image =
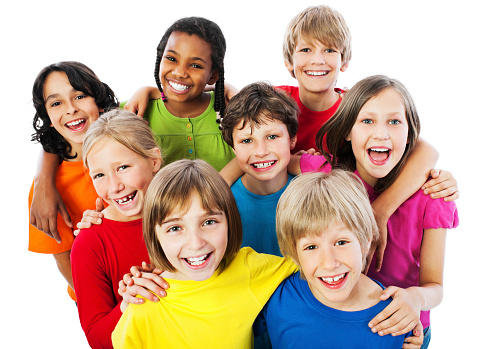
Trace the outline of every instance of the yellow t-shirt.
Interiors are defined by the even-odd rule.
[[[141,305],[130,304],[119,321],[112,335],[113,348],[251,348],[253,344],[253,334],[252,327],[254,320],[277,287],[284,279],[298,269],[291,259],[258,253],[246,246],[232,259],[228,265],[222,264],[210,279],[203,281],[184,281],[167,279],[171,287],[167,290],[167,296],[156,303],[148,301]]]

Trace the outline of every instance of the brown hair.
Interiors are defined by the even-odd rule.
[[[233,257],[240,248],[242,240],[242,228],[240,216],[232,193],[226,182],[212,166],[201,160],[179,160],[166,166],[159,171],[150,184],[146,193],[143,210],[143,235],[151,262],[158,268],[172,272],[176,270],[167,259],[156,234],[156,226],[161,225],[164,219],[176,211],[186,211],[190,207],[192,194],[196,192],[200,197],[202,206],[207,211],[223,211],[228,221],[228,243],[223,259]]]
[[[332,168],[340,168],[351,171],[356,170],[356,160],[352,150],[351,141],[345,141],[356,121],[360,111],[366,102],[373,98],[386,89],[391,88],[399,94],[404,104],[405,110],[405,114],[408,124],[408,135],[407,144],[403,155],[399,162],[390,172],[387,176],[378,180],[374,189],[377,191],[382,192],[392,184],[398,176],[412,150],[417,143],[420,131],[420,122],[416,108],[412,98],[405,86],[397,80],[388,77],[383,75],[376,75],[365,78],[354,85],[345,95],[339,108],[329,121],[322,126],[318,132],[316,138],[316,144],[323,154],[332,165]]]
[[[253,128],[265,123],[268,120],[276,120],[281,122],[286,125],[290,138],[296,136],[298,125],[297,115],[298,111],[297,103],[283,91],[276,89],[268,83],[264,82],[257,82],[248,85],[245,87],[231,99],[226,109],[224,117],[221,124],[223,137],[227,144],[234,148],[232,133],[237,126],[241,131],[247,123]]]
[[[365,264],[370,244],[378,238],[378,229],[366,190],[358,177],[349,172],[334,169],[331,173],[313,172],[301,175],[294,179],[281,196],[277,206],[276,217],[276,226],[278,241],[281,252],[284,256],[290,256],[293,260],[298,261],[297,242],[302,238],[308,235],[321,235],[333,222],[341,222],[358,238],[363,254],[363,264]]]
[[[290,64],[294,64],[292,58],[300,36],[305,40],[317,40],[322,43],[332,45],[341,52],[342,64],[348,64],[351,58],[351,35],[343,16],[337,11],[325,5],[319,5],[306,8],[292,19],[288,25],[285,34],[283,42],[283,54],[284,60]]]

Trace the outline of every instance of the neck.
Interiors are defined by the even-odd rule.
[[[254,194],[263,196],[273,194],[277,192],[283,188],[287,184],[288,178],[288,174],[286,168],[285,170],[272,179],[265,181],[261,181],[256,179],[250,175],[246,174],[242,176],[242,182],[246,189]]]
[[[335,92],[333,88],[329,89],[326,91],[316,93],[308,91],[303,88],[299,85],[299,97],[303,105],[307,108],[313,111],[325,111],[332,107],[337,101],[340,97],[339,93]]]
[[[142,214],[140,214],[132,216],[125,216],[120,213],[120,211],[109,204],[102,212],[104,215],[104,217],[110,219],[114,221],[123,222],[127,222],[136,220],[142,218]]]
[[[72,156],[76,154],[76,157],[72,159],[67,159],[64,161],[72,162],[81,161],[82,159],[82,144],[71,144],[71,151],[69,155]]]
[[[197,117],[203,113],[208,108],[211,97],[209,93],[204,92],[199,96],[190,101],[182,102],[168,101],[164,103],[168,111],[173,115],[180,118],[193,118]]]

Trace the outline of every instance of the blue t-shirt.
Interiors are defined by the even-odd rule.
[[[390,299],[379,303],[365,310],[349,312],[337,310],[326,306],[316,299],[311,292],[306,280],[302,279],[299,272],[289,277],[281,283],[266,305],[254,324],[254,333],[259,334],[266,329],[268,329],[273,348],[391,348],[401,348],[405,338],[412,334],[398,336],[381,336],[371,331],[367,324],[392,301]],[[383,289],[382,285],[376,281]]]
[[[257,195],[247,190],[244,185],[241,178],[232,185],[231,189],[237,204],[241,219],[243,228],[243,234],[242,247],[252,247],[256,252],[282,256],[279,247],[277,239],[275,217],[277,204],[281,195],[294,177],[293,175],[288,174],[288,182],[282,189],[275,193],[268,195]]]

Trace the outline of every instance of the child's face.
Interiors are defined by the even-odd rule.
[[[226,251],[228,239],[228,223],[224,211],[208,212],[202,207],[199,195],[195,191],[191,198],[190,206],[187,212],[175,211],[165,218],[161,225],[155,227],[157,237],[168,260],[177,271],[170,274],[173,279],[202,281],[211,277],[218,267]]]
[[[299,37],[295,50],[292,57],[292,64],[286,61],[285,63],[287,68],[294,77],[298,80],[298,84],[306,91],[312,93],[323,93],[329,91],[333,91],[340,71],[346,71],[348,64],[342,64],[342,59],[341,54],[338,49],[330,45],[322,43],[315,39],[309,40],[306,38]]]
[[[147,189],[155,173],[159,170],[161,162],[158,149],[155,149],[155,159],[149,159],[139,155],[115,140],[106,138],[94,145],[87,155],[87,162],[94,186],[99,196],[110,205],[107,209],[111,215],[111,219],[119,221],[127,221],[141,218],[144,198]]]
[[[334,222],[320,235],[308,235],[300,239],[297,243],[298,262],[305,276],[312,294],[323,304],[336,309],[345,309],[357,302],[361,294],[358,283],[362,270],[363,253],[357,237],[342,223]]]
[[[398,163],[404,154],[408,137],[408,125],[406,117],[405,108],[401,97],[394,89],[388,88],[366,102],[360,111],[356,121],[352,128],[347,140],[351,142],[354,155],[356,159],[356,167],[362,179],[372,186],[375,186],[377,180],[386,176]]]
[[[178,102],[187,102],[201,96],[207,84],[214,84],[218,78],[217,72],[212,70],[212,46],[200,38],[196,35],[191,35],[181,32],[173,32],[169,38],[164,51],[160,65],[160,78],[163,90],[169,101]]]
[[[47,77],[44,86],[45,107],[51,122],[51,126],[55,128],[66,141],[74,148],[78,148],[82,145],[87,130],[93,121],[97,120],[102,109],[98,107],[93,97],[87,95],[80,91],[76,91],[69,82],[67,75],[63,72],[54,71]]]
[[[257,127],[252,129],[248,123],[241,129],[241,125],[236,126],[231,137],[233,137],[234,149],[239,166],[245,172],[245,176],[248,176],[260,182],[275,181],[277,177],[282,175],[287,177],[287,169],[290,159],[290,150],[295,146],[296,138],[291,139],[286,125],[280,121],[276,120],[268,120],[264,118],[265,122]],[[282,188],[283,184],[278,190]]]

